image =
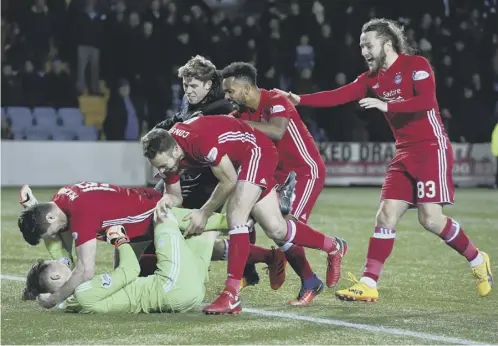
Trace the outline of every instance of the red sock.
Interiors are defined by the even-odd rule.
[[[446,225],[443,230],[439,235],[446,243],[449,246],[455,250],[469,261],[473,260],[478,256],[478,251],[474,244],[470,240],[465,233],[462,227],[455,221],[448,217]]]
[[[247,264],[263,263],[270,264],[273,258],[271,249],[266,249],[262,247],[256,245],[250,244],[250,248],[249,255],[247,260]]]
[[[300,278],[302,280],[306,280],[310,278],[313,274],[313,270],[311,268],[306,256],[304,248],[302,246],[292,245],[288,250],[284,251],[287,260],[290,265],[296,273]]]
[[[385,262],[391,253],[394,245],[395,237],[395,230],[376,226],[374,231],[374,235],[370,239],[365,267],[363,274],[364,277],[368,277],[376,281],[378,280],[380,273]]]
[[[250,247],[248,230],[247,226],[243,225],[241,226],[237,226],[229,231],[229,236],[230,248],[228,254],[228,261],[227,268],[228,278],[225,284],[225,289],[231,292],[232,294],[237,295],[240,288],[240,283],[243,276],[244,267],[245,267],[249,253],[249,249]]]
[[[330,253],[337,250],[338,245],[335,239],[327,236],[315,230],[309,226],[299,221],[287,220],[287,235],[285,241],[308,248],[319,249],[324,251]]]

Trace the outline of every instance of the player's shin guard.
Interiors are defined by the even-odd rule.
[[[479,252],[473,243],[469,239],[462,228],[459,223],[455,221],[448,217],[446,224],[439,236],[445,241],[445,243],[467,259],[470,262],[474,260],[479,256]]]
[[[250,246],[249,237],[249,231],[247,225],[239,225],[241,226],[236,226],[229,231],[230,250],[228,253],[228,262],[227,269],[228,277],[225,283],[225,289],[237,297],[239,291],[244,269],[248,258]]]
[[[302,281],[309,279],[313,276],[313,272],[309,263],[306,257],[304,248],[302,246],[298,246],[291,243],[287,243],[279,247],[285,254],[285,256],[288,262],[293,269]]]
[[[394,229],[385,228],[376,226],[373,235],[370,239],[365,267],[362,278],[360,281],[365,283],[371,287],[376,287],[376,283],[380,275],[383,265],[391,253],[394,245],[396,233]]]

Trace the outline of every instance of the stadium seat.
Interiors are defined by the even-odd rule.
[[[72,141],[76,139],[77,138],[77,134],[73,131],[71,131],[62,127],[54,127],[51,132],[51,136],[54,141]]]
[[[83,115],[79,109],[77,108],[61,108],[58,112],[59,117],[62,121],[62,125],[67,128],[75,128],[80,127],[85,124],[84,123],[84,119]]]
[[[46,140],[50,139],[51,135],[51,134],[48,129],[43,127],[37,126],[32,126],[32,127],[25,130],[25,138],[28,140]]]
[[[33,125],[33,117],[31,112],[29,108],[25,107],[11,107],[7,109],[7,116],[11,123],[11,128],[13,132],[18,132],[30,127]]]
[[[36,125],[37,125],[49,128],[48,127],[58,126],[58,117],[55,109],[50,107],[36,107],[38,108],[34,108],[33,113]]]
[[[95,127],[91,126],[82,126],[74,130],[77,132],[77,136],[78,140],[83,141],[94,141],[98,140],[98,133]]]

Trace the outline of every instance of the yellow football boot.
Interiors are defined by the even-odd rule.
[[[491,269],[490,261],[489,257],[487,253],[481,251],[480,252],[484,259],[483,263],[476,266],[472,267],[472,271],[474,276],[476,280],[476,285],[478,294],[482,297],[487,296],[491,292],[491,288],[493,283],[493,279]]]
[[[350,273],[348,273],[349,280],[355,282],[355,284],[349,288],[336,291],[335,295],[339,300],[346,301],[353,301],[376,302],[378,299],[378,292],[377,288],[373,288],[363,283],[357,281],[355,277]]]

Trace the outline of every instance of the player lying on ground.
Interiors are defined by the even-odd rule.
[[[380,207],[377,213],[373,236],[370,240],[365,268],[361,280],[349,289],[337,291],[336,295],[339,299],[350,300],[375,301],[378,297],[377,282],[383,266],[394,246],[396,224],[409,207],[418,207],[418,220],[425,229],[437,235],[469,262],[475,279],[479,296],[486,296],[491,292],[492,278],[489,256],[485,252],[479,251],[469,239],[459,223],[443,214],[443,205],[454,203],[454,188],[452,179],[453,151],[439,113],[434,74],[429,62],[422,56],[411,55],[403,30],[396,22],[386,19],[372,19],[363,26],[360,38],[361,52],[370,70],[362,74],[353,82],[339,89],[300,96],[284,92],[295,105],[325,107],[334,106],[358,100],[361,107],[368,109],[377,109],[383,112],[395,137],[397,152],[389,166],[382,190]],[[377,97],[365,97],[370,94]]]
[[[141,188],[123,188],[119,186],[100,183],[83,182],[61,188],[48,203],[39,203],[27,184],[21,188],[21,204],[26,208],[19,217],[18,224],[25,240],[33,246],[43,239],[52,258],[69,264],[73,261],[71,256],[73,239],[76,247],[77,259],[73,274],[65,285],[49,299],[44,297],[38,301],[43,307],[50,308],[66,298],[59,298],[65,295],[69,296],[76,286],[92,277],[95,265],[95,257],[96,239],[102,239],[106,229],[114,225],[123,225],[128,228],[127,235],[132,241],[139,240],[138,248],[133,244],[135,253],[139,258],[143,243],[150,243],[152,212],[162,197],[161,193],[153,189]],[[264,262],[268,264],[270,276],[285,281],[285,271],[281,267],[281,258],[270,251]],[[187,228],[190,223],[188,216],[193,211],[173,208],[182,229]],[[227,226],[224,215],[213,214],[210,220],[218,220],[221,230],[226,230]],[[217,240],[216,245],[218,256],[222,256],[225,244],[224,240]],[[283,194],[292,194],[294,186],[291,181],[281,189]],[[156,260],[154,256],[154,269]],[[214,260],[221,258],[215,256]]]
[[[341,246],[343,242],[334,237],[329,237],[298,221],[284,219],[281,213],[275,188],[276,184],[274,176],[278,161],[278,153],[270,139],[241,120],[226,116],[195,117],[185,122],[176,124],[169,132],[161,129],[154,129],[142,138],[143,154],[149,161],[164,177],[167,187],[171,191],[179,191],[179,173],[186,167],[211,167],[219,182],[208,201],[199,209],[192,213],[190,230],[193,234],[201,232],[208,216],[227,201],[227,216],[229,229],[230,247],[228,254],[228,277],[225,283],[225,289],[215,301],[204,309],[205,313],[214,314],[238,313],[242,310],[238,296],[244,268],[250,251],[248,220],[250,216],[261,226],[267,235],[279,245],[289,243],[322,250],[327,253],[327,275],[335,277],[340,269],[342,259]],[[178,206],[183,196],[179,194],[170,198],[168,207]]]
[[[145,277],[138,277],[140,270],[139,263],[122,226],[112,226],[106,233],[106,240],[119,250],[119,266],[107,274],[98,275],[76,287],[74,293],[61,305],[68,311],[91,313],[126,312],[131,313],[172,312],[186,312],[197,306],[203,301],[205,294],[205,283],[208,278],[208,271],[214,242],[219,232],[205,232],[201,235],[185,239],[180,230],[178,220],[172,212],[155,214],[154,241],[158,260],[155,274]],[[69,267],[56,261],[47,261],[39,260],[28,273],[25,290],[25,296],[42,298],[55,292],[72,276]]]
[[[225,67],[222,72],[223,86],[227,99],[233,102],[235,106],[240,111],[234,116],[245,121],[252,127],[266,134],[274,142],[279,154],[279,162],[275,175],[277,183],[282,184],[291,170],[296,173],[295,199],[293,203],[293,207],[286,219],[307,223],[325,182],[325,166],[315,142],[294,106],[282,95],[275,91],[268,91],[260,88],[256,85],[257,79],[257,69],[249,63],[235,62]],[[308,305],[324,288],[323,282],[314,274],[308,261],[303,247],[294,245],[285,244],[281,246],[289,263],[301,280],[302,284],[297,298],[290,301],[290,305]],[[335,286],[341,277],[327,276],[326,283],[328,287]],[[347,252],[347,243],[341,245],[341,256]],[[334,274],[341,275],[339,270]]]
[[[76,259],[73,272],[69,280],[56,292],[49,296],[44,296],[38,301],[44,308],[51,308],[68,298],[78,285],[94,277],[96,254],[96,239],[104,239],[105,231],[110,227],[116,225],[123,225],[127,230],[127,235],[132,241],[137,240],[142,244],[143,240],[150,241],[152,235],[151,228],[153,211],[162,197],[161,193],[153,189],[141,188],[125,188],[115,185],[100,183],[83,182],[74,185],[70,185],[62,188],[55,194],[50,202],[38,203],[28,187],[24,187],[21,191],[21,204],[30,206],[20,213],[18,224],[25,240],[32,245],[37,245],[42,238],[47,242],[49,251],[54,259],[68,258],[72,262],[71,256],[73,239],[75,244]],[[188,219],[192,211],[178,210],[180,223],[190,224]],[[278,270],[278,266],[273,265],[274,257],[268,259],[270,271]],[[135,251],[138,258],[143,247],[139,246]],[[285,279],[285,272],[280,272],[276,276]],[[224,220],[224,216],[216,216]],[[223,240],[218,245],[223,246]],[[226,225],[222,229],[228,229]]]

